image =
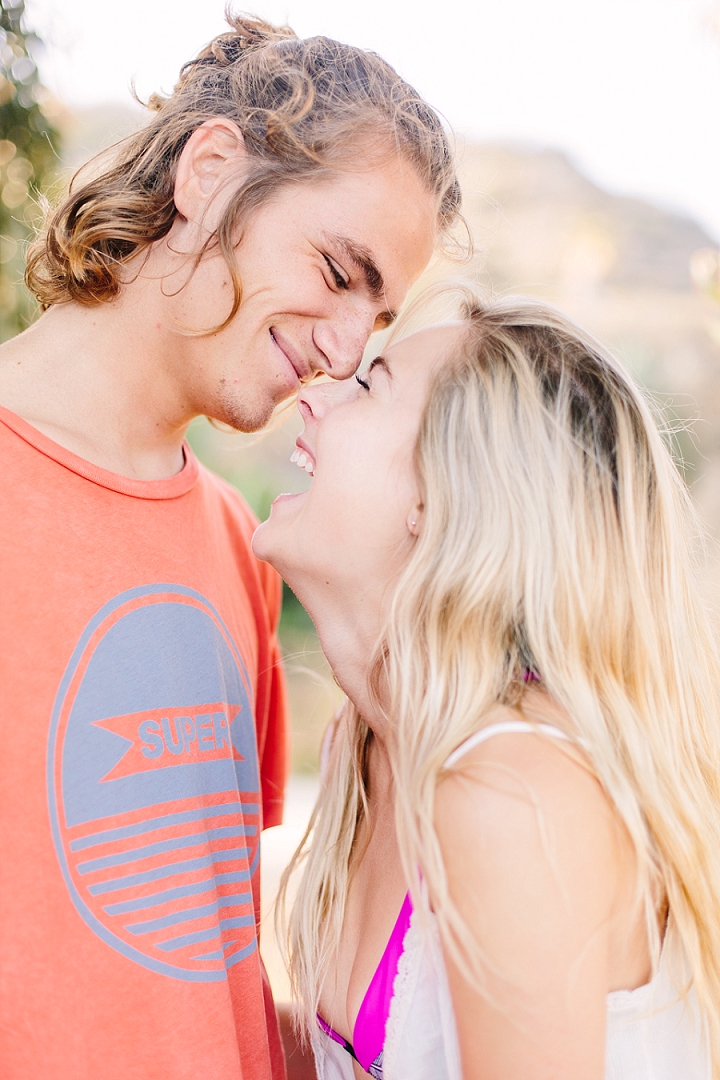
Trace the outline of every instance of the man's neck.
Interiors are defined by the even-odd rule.
[[[112,472],[138,479],[159,479],[175,475],[183,466],[182,440],[194,412],[182,398],[172,374],[168,345],[169,335],[154,316],[152,295],[129,288],[116,301],[89,307],[71,302],[51,308],[29,329],[0,348],[0,404],[13,411],[50,438],[85,459]]]

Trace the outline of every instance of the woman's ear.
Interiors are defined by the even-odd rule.
[[[421,503],[412,508],[407,517],[407,527],[410,534],[417,537],[420,532],[424,507]]]
[[[232,190],[237,188],[249,172],[249,159],[242,132],[234,122],[224,117],[214,117],[196,128],[186,143],[178,162],[174,191],[174,201],[179,214],[186,221],[211,233],[216,228],[230,192],[229,181],[233,181]],[[228,188],[226,199],[216,198],[223,188]]]

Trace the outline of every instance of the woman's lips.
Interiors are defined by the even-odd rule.
[[[305,470],[310,476],[314,476],[315,466],[315,457],[300,437],[296,440],[296,448],[291,456],[290,461],[298,465],[298,467]]]

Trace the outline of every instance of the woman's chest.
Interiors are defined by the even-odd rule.
[[[393,831],[381,818],[375,821],[371,836],[362,838],[361,854],[352,870],[342,930],[334,959],[329,969],[320,999],[321,1013],[336,1031],[352,1042],[356,1018],[391,937],[406,894],[407,888]]]
[[[382,1038],[362,1069],[349,1053],[329,1036],[317,1031],[315,1042],[319,1080],[366,1080],[368,1073],[383,1080],[461,1080],[459,1052],[452,1009],[437,928],[433,916],[412,913],[403,931],[401,949],[393,961],[391,992],[382,1010],[383,1031]],[[367,1011],[364,1003],[356,1027],[362,1029]],[[356,1032],[360,1041],[363,1035],[361,1030]],[[358,1041],[361,1058],[363,1047]]]

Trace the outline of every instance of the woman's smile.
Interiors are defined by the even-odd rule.
[[[414,540],[407,525],[419,500],[413,457],[413,449],[432,377],[450,350],[459,331],[456,325],[431,327],[392,345],[356,379],[307,385],[299,393],[298,406],[306,424],[290,460],[314,479],[308,489],[300,495],[276,498],[268,521],[258,528],[253,543],[256,554],[279,568],[293,589],[304,593],[307,582],[321,580],[343,592],[362,583],[365,596],[369,587],[380,597],[406,560]]]
[[[311,476],[314,476],[315,464],[314,456],[300,438],[296,441],[296,449],[291,456],[290,461],[305,471]]]

